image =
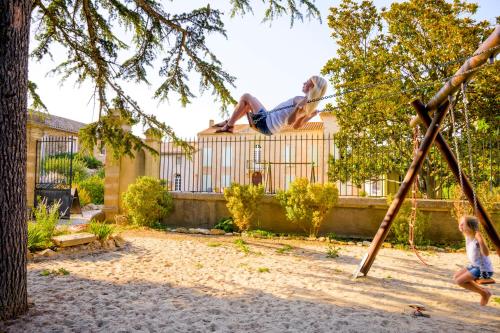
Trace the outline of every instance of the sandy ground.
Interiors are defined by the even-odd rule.
[[[464,253],[424,253],[424,257],[432,266],[422,266],[412,252],[382,248],[367,278],[352,280],[351,275],[367,248],[355,246],[340,246],[340,257],[333,259],[325,257],[327,247],[325,243],[303,241],[246,239],[250,250],[248,254],[241,252],[234,243],[236,237],[189,235],[155,232],[127,233],[124,238],[130,242],[126,248],[119,251],[96,254],[83,254],[51,259],[28,264],[29,296],[35,304],[26,315],[16,320],[0,323],[0,331],[11,332],[500,332],[500,303],[492,302],[486,307],[479,306],[479,296],[451,284],[452,273],[467,260]],[[422,303],[428,307],[431,318],[413,318],[408,303]],[[65,276],[40,276],[43,269],[57,269],[62,267],[71,273]],[[291,245],[293,249],[282,254],[275,252],[285,244]],[[488,287],[496,297],[500,296],[500,287],[498,284]],[[494,256],[494,268],[500,273],[500,261]]]

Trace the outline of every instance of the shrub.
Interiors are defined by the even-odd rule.
[[[285,210],[287,219],[296,224],[311,237],[316,237],[321,225],[329,211],[338,201],[338,191],[336,185],[332,183],[318,184],[309,183],[308,179],[304,178],[298,178],[290,184],[290,188],[285,191],[278,191],[276,198]]]
[[[123,195],[123,205],[125,209],[130,216],[134,224],[145,226],[150,226],[167,216],[173,210],[173,199],[166,189],[163,182],[152,177],[143,176],[138,178],[135,183],[130,185],[127,190]]]
[[[70,166],[71,162],[70,157],[62,156],[54,156],[43,159],[43,168],[46,173],[53,173],[69,179],[70,173]],[[88,172],[85,163],[80,159],[74,158],[71,166],[73,183],[78,183],[84,179],[88,177]],[[58,178],[51,174],[51,179]]]
[[[79,191],[83,190],[89,194],[92,203],[97,204],[104,204],[104,180],[99,177],[94,175],[94,176],[88,178],[78,183],[77,187]]]
[[[101,241],[107,240],[109,236],[113,233],[115,227],[109,224],[98,222],[94,220],[93,220],[88,224],[87,229],[87,231],[95,235],[96,235],[97,239]]]
[[[390,232],[389,237],[398,243],[405,244],[409,244],[409,226],[412,210],[412,200],[406,199],[402,205],[397,215],[394,219]],[[429,223],[429,217],[425,215],[419,210],[417,205],[416,217],[414,225],[414,245],[427,245],[429,242],[424,239],[424,236]],[[393,200],[393,196],[388,194],[387,201],[389,205]]]
[[[103,163],[94,157],[95,156],[77,154],[76,156],[84,162],[87,168],[92,169],[98,169],[103,167]]]
[[[28,247],[30,251],[33,251],[47,248],[52,245],[51,239],[54,233],[57,224],[59,220],[59,208],[61,204],[60,201],[54,203],[49,207],[47,204],[47,200],[43,200],[38,203],[36,208],[33,209],[33,214],[35,221],[28,221]]]
[[[78,190],[78,195],[80,203],[81,206],[85,206],[90,203],[92,203],[92,199],[89,193],[83,188],[79,188],[81,187],[77,186]]]
[[[224,194],[227,201],[226,205],[237,227],[241,230],[246,230],[250,227],[252,219],[258,207],[258,204],[264,193],[264,189],[262,185],[243,185],[232,183],[230,187],[225,189]]]
[[[230,217],[228,218],[223,218],[221,219],[215,224],[214,229],[218,229],[222,230],[226,232],[233,232],[237,230],[237,228],[232,218]]]

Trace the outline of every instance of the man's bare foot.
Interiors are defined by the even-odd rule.
[[[482,306],[486,306],[492,294],[491,293],[488,289],[484,289],[483,287],[484,294],[481,295],[481,299],[480,304]]]

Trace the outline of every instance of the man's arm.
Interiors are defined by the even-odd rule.
[[[292,127],[295,129],[297,129],[301,127],[311,119],[318,114],[318,111],[316,109],[315,111],[308,115],[305,115],[296,120]]]

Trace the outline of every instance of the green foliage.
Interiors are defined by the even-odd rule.
[[[223,218],[221,219],[215,224],[214,229],[219,229],[224,231],[227,233],[231,232],[235,232],[237,229],[236,225],[234,223],[232,218],[230,217],[228,218]]]
[[[56,270],[43,269],[40,273],[41,276],[47,276],[54,275],[52,276],[65,275],[63,276],[71,274],[70,273],[69,271],[62,267]]]
[[[60,175],[60,181],[63,181],[66,177],[69,181],[70,173],[70,166],[71,164],[72,178],[72,183],[78,183],[88,177],[88,173],[87,168],[84,161],[78,158],[74,158],[71,162],[71,158],[63,155],[63,153],[43,159],[43,170],[48,173],[54,173]],[[57,179],[57,177],[51,177],[51,179]]]
[[[276,198],[285,210],[287,219],[296,224],[311,237],[316,237],[323,221],[330,209],[334,207],[338,200],[338,191],[335,184],[331,183],[319,184],[313,183],[309,183],[308,179],[304,178],[298,178],[290,184],[290,188],[285,191],[278,191]]]
[[[79,182],[77,187],[79,191],[83,190],[91,197],[91,202],[95,204],[104,204],[104,179],[95,175]]]
[[[130,216],[134,224],[144,226],[150,226],[167,216],[173,210],[173,201],[172,197],[166,189],[163,182],[152,177],[143,176],[138,178],[135,183],[131,184],[123,195],[123,205],[125,209]]]
[[[181,104],[186,105],[195,97],[188,79],[190,72],[195,71],[201,76],[199,82],[201,92],[209,90],[222,105],[223,111],[236,102],[230,93],[229,87],[234,85],[235,78],[224,70],[219,59],[207,46],[206,36],[210,34],[225,37],[226,33],[222,19],[223,13],[212,4],[178,13],[171,12],[168,5],[158,1],[106,1],[99,0],[90,2],[68,1],[33,1],[31,21],[36,24],[32,56],[38,61],[51,54],[51,46],[55,44],[66,50],[64,60],[53,69],[53,73],[61,74],[62,81],[75,76],[77,83],[91,81],[99,109],[99,121],[87,126],[79,132],[80,143],[88,149],[95,147],[99,137],[99,143],[111,147],[114,155],[133,154],[136,149],[153,149],[137,136],[110,120],[113,108],[125,111],[128,123],[142,123],[156,131],[162,136],[170,137],[188,151],[192,151],[191,147],[177,137],[171,128],[152,115],[147,113],[123,90],[122,85],[131,82],[149,84],[147,77],[149,67],[159,62],[159,74],[164,80],[154,91],[154,97],[165,101],[173,94],[178,94]],[[265,20],[272,20],[284,14],[290,15],[292,24],[296,19],[303,20],[302,5],[307,16],[321,18],[312,0],[266,0]],[[230,0],[231,15],[244,14],[252,9],[248,0]],[[31,89],[33,100],[37,102],[35,90]],[[116,96],[114,105],[109,96]]]
[[[97,237],[98,240],[103,241],[108,239],[110,235],[114,232],[114,226],[109,224],[100,222],[93,220],[88,224],[87,229],[87,231],[93,234]]]
[[[408,102],[417,97],[425,103],[439,90],[446,78],[454,74],[465,60],[459,58],[471,56],[477,47],[493,30],[486,21],[477,22],[472,18],[477,10],[477,5],[461,1],[444,1],[410,0],[394,2],[389,7],[378,10],[372,1],[343,0],[330,9],[328,24],[332,31],[332,36],[339,46],[335,57],[330,59],[322,69],[322,73],[331,77],[331,84],[339,94],[335,103],[336,107],[327,106],[335,115],[341,130],[336,137],[336,150],[329,162],[329,176],[331,180],[351,181],[358,186],[368,179],[375,179],[389,173],[404,174],[412,159],[412,131],[408,122],[415,112]],[[476,180],[488,180],[491,161],[482,149],[486,144],[500,142],[497,111],[500,106],[497,87],[500,83],[500,62],[482,69],[469,84],[469,106],[473,152],[473,159],[477,165]],[[443,189],[455,180],[437,149],[431,149],[429,158],[424,161],[421,173],[420,190],[429,198],[439,197]],[[467,150],[462,96],[459,95],[455,114],[457,127],[454,131],[458,137],[462,157]],[[442,126],[442,133],[451,144],[452,129],[448,117]],[[499,165],[493,165],[493,174],[498,174]]]
[[[79,201],[81,206],[85,206],[91,203],[92,203],[92,198],[88,191],[86,190],[77,186],[78,190],[78,195]]]
[[[38,202],[37,206],[33,210],[34,221],[28,221],[28,249],[31,251],[42,250],[52,246],[51,238],[54,234],[57,224],[59,221],[59,208],[62,204],[59,202],[55,202],[48,207],[47,200],[43,200]]]
[[[412,200],[406,199],[402,205],[398,213],[393,222],[389,235],[396,243],[405,244],[409,244],[409,226],[412,210]],[[429,242],[424,238],[425,233],[429,225],[429,217],[421,212],[417,203],[417,208],[414,229],[414,245],[428,245]],[[390,204],[393,200],[393,196],[387,196],[387,203]]]
[[[283,253],[289,252],[293,250],[293,247],[287,244],[284,244],[282,247],[277,249],[276,252],[280,254],[285,254]]]
[[[227,201],[226,205],[233,218],[234,222],[240,230],[247,230],[251,225],[252,219],[258,208],[258,204],[264,193],[264,189],[262,185],[243,185],[232,183],[230,187],[225,189],[224,194]]]
[[[265,267],[259,267],[258,270],[259,273],[268,273],[270,272],[269,268]]]
[[[207,246],[210,247],[218,247],[222,245],[221,243],[217,242],[211,242],[207,243]]]
[[[327,247],[326,253],[326,257],[329,258],[335,258],[339,257],[339,251],[340,249],[334,245],[330,244]]]
[[[37,207],[33,209],[34,221],[28,221],[28,249],[31,251],[41,250],[52,246],[51,239],[55,231],[55,228],[59,220],[59,214],[60,202],[55,202],[49,207],[46,200],[38,201]]]
[[[254,230],[250,230],[246,232],[246,235],[250,237],[261,238],[268,238],[270,239],[274,237],[276,235],[272,232],[271,232],[264,230],[256,229]]]
[[[239,238],[234,241],[235,246],[236,244],[237,249],[246,254],[250,253],[250,250],[247,244],[243,239]]]

